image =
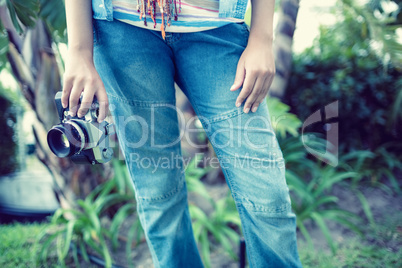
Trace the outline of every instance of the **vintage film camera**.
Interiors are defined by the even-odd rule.
[[[81,118],[68,116],[69,108],[64,109],[61,102],[62,91],[58,91],[55,97],[55,101],[60,121],[60,123],[52,127],[49,131],[47,137],[47,141],[50,149],[59,158],[68,157],[75,163],[84,164],[99,164],[108,162],[113,157],[113,150],[110,146],[110,137],[114,132],[114,126],[105,121],[98,123],[97,119],[99,111],[99,105],[95,98],[92,104],[86,115]]]

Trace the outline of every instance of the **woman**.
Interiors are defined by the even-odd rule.
[[[241,217],[250,267],[301,267],[297,252],[295,229],[295,216],[291,210],[289,192],[285,179],[285,170],[283,158],[270,122],[266,102],[266,97],[275,72],[272,48],[274,0],[251,0],[253,11],[250,31],[243,21],[247,0],[124,0],[120,1],[100,0],[90,0],[66,0],[69,49],[64,80],[62,102],[64,107],[69,106],[71,115],[84,116],[95,95],[101,105],[99,121],[104,119],[109,108],[113,116],[119,140],[135,188],[139,215],[152,256],[155,267],[203,267],[194,239],[188,210],[187,197],[181,154],[178,112],[175,108],[175,82],[186,95],[198,116],[214,148]],[[76,106],[82,92],[83,96],[81,107]]]

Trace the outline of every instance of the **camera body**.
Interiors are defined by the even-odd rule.
[[[61,101],[62,92],[58,91],[55,97],[55,101],[60,121],[60,123],[52,127],[47,134],[47,140],[49,147],[54,154],[59,157],[69,157],[74,163],[83,164],[99,164],[109,162],[113,155],[113,150],[110,146],[110,138],[114,131],[114,125],[104,121],[98,124],[97,120],[99,109],[99,104],[95,98],[87,113],[81,118],[73,117],[68,114],[69,108],[63,108]]]

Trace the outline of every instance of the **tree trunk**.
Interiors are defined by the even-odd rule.
[[[276,67],[276,75],[270,90],[270,95],[281,98],[284,96],[291,70],[292,64],[292,49],[293,39],[300,0],[281,0],[278,21],[275,32],[274,50]]]
[[[36,115],[36,119],[33,123],[33,129],[36,140],[36,152],[39,159],[46,165],[53,176],[55,181],[55,190],[61,202],[65,201],[74,202],[75,198],[83,198],[95,187],[110,175],[111,170],[109,165],[98,166],[95,168],[89,165],[77,165],[73,163],[67,158],[57,158],[50,150],[47,144],[47,132],[51,127],[59,122],[54,100],[55,93],[61,90],[61,77],[55,55],[52,46],[52,38],[45,24],[40,20],[37,21],[35,28],[26,30],[23,36],[18,35],[11,22],[7,9],[4,6],[0,8],[1,19],[8,32],[10,42],[7,56],[14,76],[18,82],[25,97]]]

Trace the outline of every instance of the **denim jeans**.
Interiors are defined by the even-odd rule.
[[[212,30],[190,33],[167,33],[164,41],[159,32],[143,29],[118,21],[94,20],[94,63],[105,85],[121,148],[124,154],[136,194],[139,215],[155,267],[203,267],[194,238],[189,214],[180,140],[182,136],[180,129],[181,112],[176,109],[175,82],[189,99],[216,153],[240,215],[250,267],[301,267],[297,251],[295,216],[291,209],[289,191],[285,179],[284,160],[271,124],[265,99],[255,113],[243,113],[244,104],[236,108],[235,102],[240,91],[229,91],[235,76],[238,61],[247,44],[249,32],[245,24],[232,24]]]

